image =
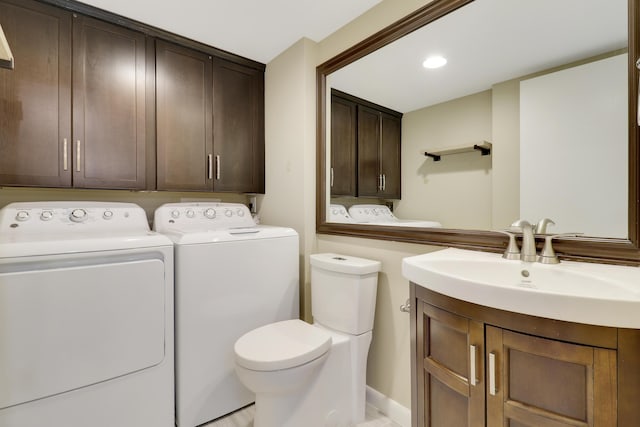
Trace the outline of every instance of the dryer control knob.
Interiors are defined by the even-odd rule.
[[[204,211],[204,216],[209,219],[214,219],[216,216],[216,212],[213,208],[209,208]]]
[[[75,209],[71,212],[70,217],[69,217],[71,221],[76,222],[81,222],[86,220],[87,218],[87,212],[83,209]]]
[[[244,210],[240,208],[238,208],[236,212],[239,217],[243,217],[245,214]]]
[[[44,221],[48,221],[52,219],[53,217],[54,216],[52,211],[43,211],[40,216],[40,219]]]
[[[234,214],[233,213],[231,210],[227,209],[226,211],[225,209],[225,216],[230,217]]]
[[[178,218],[180,216],[180,212],[178,210],[175,210],[171,211],[171,217],[174,218]]]
[[[30,216],[28,212],[26,211],[19,211],[16,215],[16,220],[19,221],[24,221],[28,220]]]
[[[195,212],[193,210],[189,209],[186,212],[186,216],[189,218],[194,218],[195,214]]]

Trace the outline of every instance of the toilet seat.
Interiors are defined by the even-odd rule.
[[[271,371],[287,369],[302,365],[320,357],[331,348],[331,336],[325,331],[298,319],[293,319],[269,324],[251,331],[239,338],[234,347],[237,364],[245,368],[258,371]]]

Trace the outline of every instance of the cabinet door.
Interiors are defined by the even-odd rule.
[[[357,196],[357,149],[357,109],[354,102],[332,95],[331,108],[331,179],[330,185],[332,196]]]
[[[617,426],[617,384],[616,351],[577,345],[520,334],[493,327],[487,327],[486,335],[487,355],[487,427],[504,427]]]
[[[401,199],[401,155],[400,151],[401,145],[401,119],[385,113],[381,113],[381,142],[380,171],[382,175],[382,189],[379,196],[386,198]]]
[[[76,17],[73,24],[73,123],[73,149],[73,181],[75,187],[145,189],[146,107],[146,40],[143,34],[86,17]]]
[[[215,191],[225,191],[259,193],[264,193],[264,75],[262,71],[243,66],[221,59],[213,58],[213,134],[215,173],[213,187]]]
[[[358,105],[358,133],[357,137],[358,143],[358,196],[373,197],[378,197],[381,187],[381,176],[379,164],[380,152],[381,124],[380,115],[379,111],[373,109],[362,105]]]
[[[417,362],[422,371],[418,376],[418,402],[425,402],[418,409],[418,426],[423,427],[466,426],[481,427],[485,426],[484,371],[484,341],[483,324],[442,310],[419,301],[416,329],[418,339],[417,348]]]
[[[156,47],[157,154],[157,189],[162,190],[187,191],[209,191],[213,189],[212,113],[213,109],[212,92],[212,68],[210,55],[164,42],[158,41]]]
[[[71,184],[71,16],[68,12],[27,0],[0,1],[0,21],[15,58],[15,70],[0,69],[0,185],[11,185],[67,187]]]

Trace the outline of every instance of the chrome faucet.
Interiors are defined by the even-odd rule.
[[[522,219],[515,222],[511,225],[512,228],[516,228],[522,231],[522,244],[520,260],[527,262],[534,262],[537,260],[536,245],[535,238],[532,225],[527,221]]]

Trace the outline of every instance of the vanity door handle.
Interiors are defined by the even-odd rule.
[[[495,396],[497,392],[496,383],[496,357],[495,353],[491,352],[489,354],[489,391],[490,395]]]
[[[470,372],[469,377],[470,375],[469,381],[472,386],[476,386],[478,382],[477,375],[477,347],[474,345],[470,345],[469,353],[470,361]]]

